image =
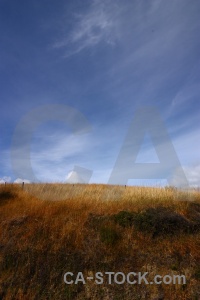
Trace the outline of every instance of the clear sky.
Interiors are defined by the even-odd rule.
[[[38,118],[33,112],[38,111],[45,105],[48,113],[47,107],[55,104],[61,107],[72,108],[82,114],[90,124],[91,130],[80,135],[75,135],[70,127],[59,119],[55,120],[46,120],[31,133],[30,152],[31,165],[38,181],[53,182],[64,182],[75,165],[93,171],[90,182],[107,183],[110,177],[129,127],[137,110],[148,105],[157,109],[166,128],[182,167],[191,186],[200,186],[200,131],[199,127],[200,107],[200,1],[176,0],[171,1],[157,0],[148,1],[144,0],[62,0],[58,1],[48,0],[0,0],[0,99],[1,103],[0,118],[0,181],[15,181],[19,176],[14,173],[11,158],[11,151],[17,154],[18,165],[24,167],[23,140],[17,145],[12,143],[15,129],[24,117]],[[157,158],[150,139],[146,138],[142,146],[136,162],[155,162]],[[160,184],[162,180],[152,181],[148,178],[143,182],[139,177],[137,183],[148,184]],[[147,118],[145,126],[152,121]],[[25,130],[30,130],[28,121]],[[130,177],[128,184],[134,184]],[[174,178],[174,185],[179,179]],[[29,179],[24,175],[23,179]],[[166,157],[167,163],[170,158]]]

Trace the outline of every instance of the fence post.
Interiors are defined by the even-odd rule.
[[[24,182],[22,182],[22,189],[24,189]]]

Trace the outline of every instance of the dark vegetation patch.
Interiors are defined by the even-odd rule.
[[[8,202],[16,197],[16,193],[13,189],[13,192],[10,188],[4,187],[0,189],[0,205],[4,204]]]
[[[100,227],[108,221],[108,223],[110,219],[111,220],[110,216],[101,215],[97,215],[92,213],[91,212],[88,216],[86,223],[85,222],[86,227],[90,227],[88,228],[97,230],[101,228]]]
[[[171,235],[183,232],[188,232],[189,234],[190,228],[190,224],[184,217],[179,214],[172,211],[164,207],[159,207],[155,208],[150,208],[142,212],[137,215],[134,222],[135,228],[141,231],[147,232],[152,234],[153,238],[154,237],[162,235]]]
[[[197,266],[195,270],[195,271],[194,275],[195,279],[200,280],[200,266]]]
[[[100,228],[100,237],[101,241],[108,245],[113,246],[118,242],[120,238],[120,234],[116,231],[117,230],[113,228],[108,226],[105,226]]]
[[[18,217],[13,219],[9,221],[9,225],[12,226],[17,226],[24,225],[28,220],[28,216],[20,216],[22,217]]]
[[[190,202],[188,203],[187,212],[187,216],[193,221],[199,224],[200,224],[200,204],[195,202]]]
[[[99,233],[100,240],[104,243],[108,245],[113,246],[118,242],[121,236],[119,232],[115,227],[113,223],[113,216],[97,215],[90,213],[86,222],[85,225],[91,229],[89,230],[94,230]]]
[[[124,211],[120,211],[119,213],[113,216],[113,218],[115,222],[116,223],[122,226],[123,227],[129,227],[133,226],[136,219],[137,214],[133,212]]]
[[[196,203],[189,203],[188,209],[191,218],[187,219],[185,217],[169,208],[161,206],[154,208],[149,208],[143,211],[137,213],[128,211],[121,211],[114,215],[108,216],[104,216],[100,215],[90,214],[86,223],[91,229],[101,231],[103,226],[106,226],[113,223],[120,225],[124,228],[129,227],[133,227],[137,230],[144,233],[151,234],[152,237],[173,235],[182,234],[180,233],[191,234],[200,231],[200,205]],[[105,240],[104,234],[102,230],[101,237],[102,240]],[[110,244],[112,238],[110,237],[108,232],[108,241],[110,238]]]
[[[181,215],[175,212],[170,209],[165,207],[160,206],[156,208],[149,208],[146,210],[139,213],[130,212],[122,211],[117,214],[113,216],[115,222],[123,227],[127,227],[134,226],[135,229],[139,231],[151,234],[153,238],[154,237],[164,235],[174,235],[180,233],[193,233],[200,230],[200,224],[196,222],[191,222],[189,221]]]
[[[3,290],[11,292],[13,297],[11,299],[18,299],[17,294],[18,290],[14,288],[20,286],[24,291],[33,290],[36,297],[35,299],[56,299],[55,292],[58,290],[65,295],[64,299],[73,299],[83,288],[82,284],[74,285],[63,285],[62,280],[65,272],[69,270],[75,274],[77,274],[80,270],[85,268],[81,254],[75,251],[72,253],[68,253],[65,249],[61,250],[56,253],[51,253],[50,251],[31,249],[31,248],[21,251],[11,248],[4,253],[4,257],[0,265],[1,274],[13,272],[12,282],[14,282],[12,292],[10,290],[10,285],[9,278],[5,277],[6,278],[3,283]],[[4,296],[0,292],[0,297]]]

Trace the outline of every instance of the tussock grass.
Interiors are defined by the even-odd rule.
[[[18,185],[0,186],[0,299],[10,300],[55,299],[170,299],[198,299],[200,295],[199,273],[200,257],[200,192],[193,190],[184,192],[171,188],[128,187],[103,185],[59,184],[26,184],[23,189]],[[158,285],[110,285],[105,281],[103,285],[97,285],[93,282],[89,282],[85,285],[81,284],[66,285],[63,280],[64,273],[69,272],[77,273],[82,272],[86,276],[95,272],[103,272],[108,271],[129,273],[130,272],[144,272],[148,270],[152,276],[158,275],[185,274],[187,279],[187,285]]]

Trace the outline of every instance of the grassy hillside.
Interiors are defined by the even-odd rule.
[[[196,191],[182,192],[172,188],[151,188],[97,185],[31,184],[23,187],[16,185],[0,186],[0,299],[11,300],[53,299],[57,300],[62,299],[128,299],[200,299],[200,193]],[[96,284],[93,280],[82,283],[67,285],[64,281],[64,273],[69,272],[75,273],[74,281],[78,272],[82,272],[85,277],[94,276],[95,272],[113,272],[149,272],[150,280],[157,274],[162,275],[185,274],[187,280],[186,284],[127,284],[109,284],[105,278],[103,284]]]

